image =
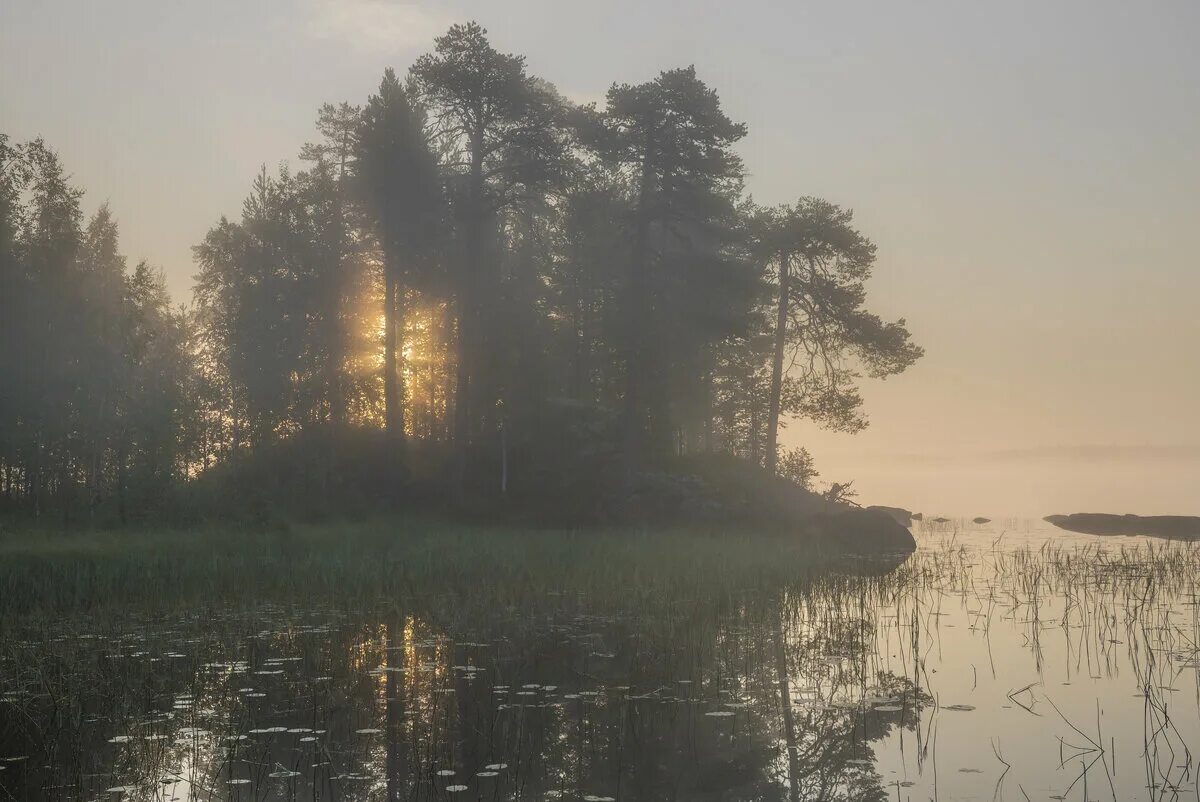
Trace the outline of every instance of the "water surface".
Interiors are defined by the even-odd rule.
[[[277,599],[206,600],[183,607],[137,602],[6,623],[0,665],[0,799],[399,799],[744,800],[1196,799],[1200,701],[1196,547],[1130,538],[1092,538],[1017,520],[978,526],[959,522],[917,530],[918,552],[898,567],[844,564],[819,570],[766,571],[733,566],[719,579],[691,574],[686,551],[670,569],[617,573],[591,553],[572,579],[506,572],[495,583],[445,581],[313,601],[296,592]]]

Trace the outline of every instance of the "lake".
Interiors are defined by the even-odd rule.
[[[775,539],[672,538],[665,548],[650,534],[625,538],[509,535],[481,546],[461,539],[366,559],[361,580],[343,552],[325,572],[283,533],[265,547],[187,545],[179,565],[162,556],[131,566],[66,547],[8,564],[0,654],[0,798],[132,800],[240,799],[833,800],[1196,800],[1200,722],[1199,550],[1194,545],[1070,534],[1036,521],[1009,520],[984,525],[917,523],[918,551],[902,563],[815,561]],[[53,605],[28,597],[44,583]],[[282,551],[265,566],[255,552]],[[268,571],[261,586],[245,577]]]

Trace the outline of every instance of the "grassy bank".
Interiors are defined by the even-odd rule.
[[[530,591],[629,594],[685,591],[791,578],[829,563],[834,557],[809,541],[750,532],[631,528],[577,531],[472,525],[425,518],[380,518],[367,521],[292,525],[263,530],[216,526],[176,530],[54,531],[23,528],[0,533],[0,615],[47,613],[116,604],[145,603],[167,608],[177,604],[283,601],[344,604],[389,595],[413,597],[471,592],[482,585]]]

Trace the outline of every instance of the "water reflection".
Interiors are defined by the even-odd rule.
[[[641,599],[633,609],[564,592],[523,599],[519,610],[483,593],[457,608],[444,597],[417,604],[363,611],[268,608],[159,621],[144,618],[118,632],[58,632],[13,640],[4,660],[3,789],[19,798],[425,799],[460,794],[470,798],[685,799],[884,798],[870,744],[897,727],[914,727],[929,698],[908,678],[857,661],[878,624],[868,618],[831,617],[813,602],[832,599],[806,586],[755,588],[708,597]]]
[[[61,621],[5,635],[0,683],[0,795],[20,799],[707,799],[849,800],[1003,798],[1195,799],[1200,665],[1195,548],[1129,542],[1105,549],[1083,538],[1048,542],[993,532],[971,538],[943,525],[922,534],[919,553],[891,571],[841,567],[789,581],[741,574],[722,586],[624,586],[610,595],[548,586],[432,589],[350,610],[292,605],[217,609],[173,617],[134,615]]]

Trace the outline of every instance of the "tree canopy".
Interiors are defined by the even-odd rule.
[[[176,489],[260,451],[317,436],[348,441],[386,432],[379,448],[408,470],[386,473],[385,486],[424,481],[465,491],[507,494],[602,459],[634,467],[679,453],[730,453],[808,486],[818,476],[806,450],[779,451],[779,430],[791,419],[853,432],[867,424],[859,382],[903,372],[921,356],[902,319],[889,322],[868,310],[866,285],[876,264],[876,246],[854,227],[852,211],[814,197],[767,209],[746,198],[745,171],[736,148],[747,132],[692,67],[668,70],[640,84],[613,84],[603,105],[578,106],[529,70],[523,57],[498,51],[478,24],[454,25],[402,78],[389,67],[363,105],[324,103],[297,167],[258,172],[238,217],[218,219],[194,250],[197,271],[190,305],[172,306],[160,270],[141,262],[131,270],[120,250],[117,222],[105,205],[85,219],[82,194],[46,143],[0,141],[0,483],[6,508],[79,520],[146,514],[167,503]]]

